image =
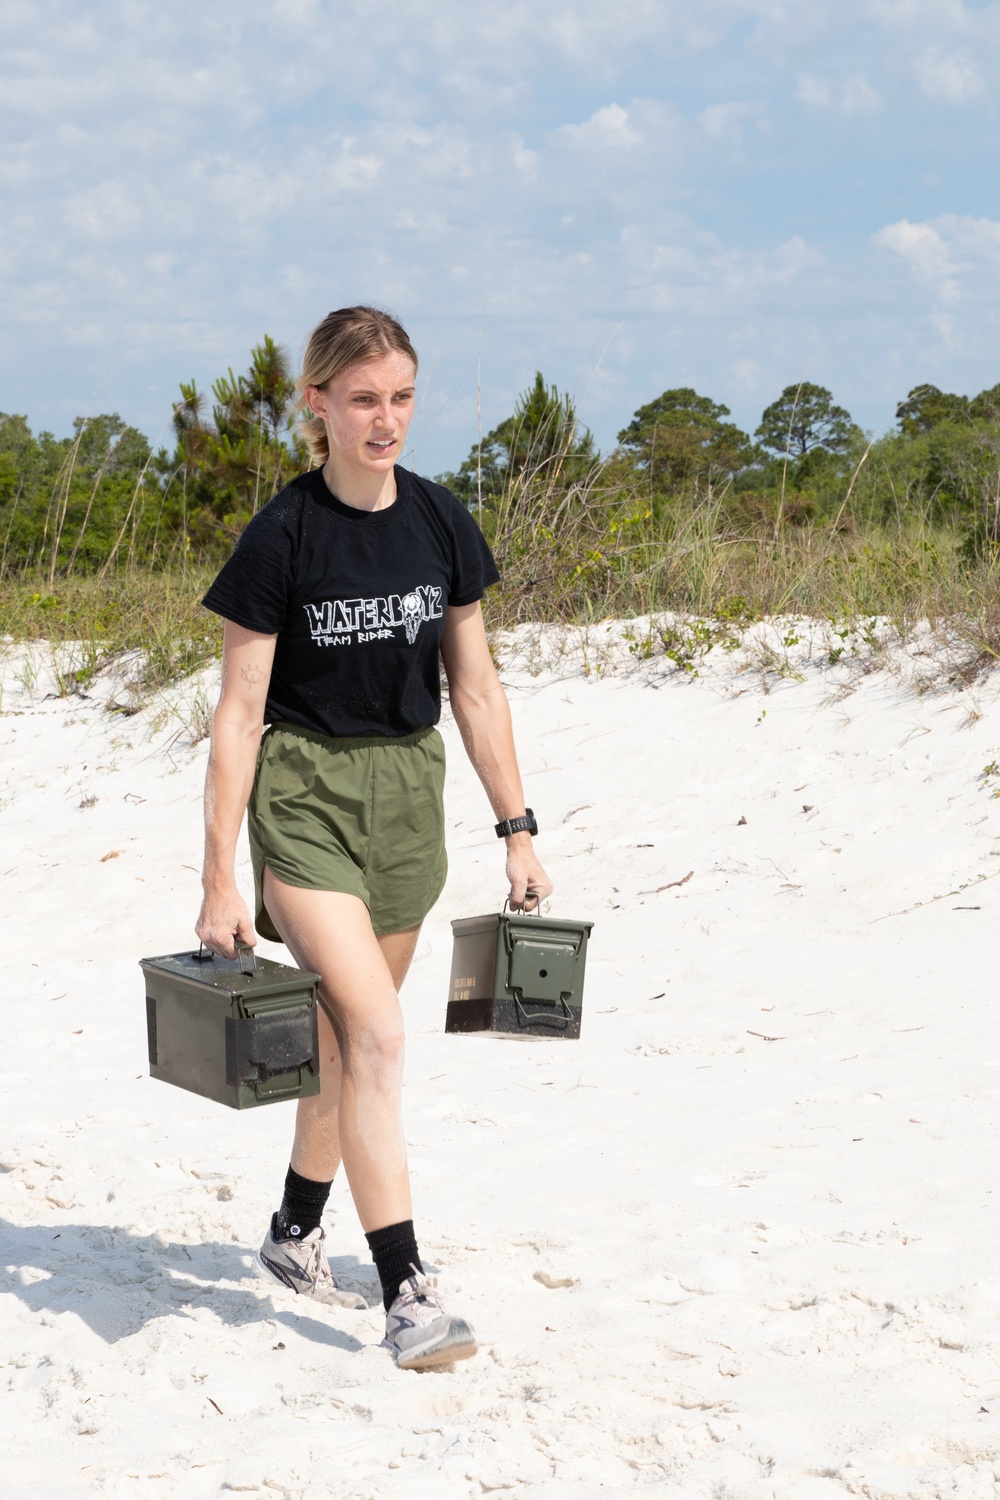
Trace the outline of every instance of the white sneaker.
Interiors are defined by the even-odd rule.
[[[254,1269],[265,1281],[324,1304],[363,1310],[368,1305],[359,1294],[341,1288],[334,1279],[324,1248],[325,1233],[319,1226],[302,1238],[276,1239],[275,1234],[277,1215],[275,1214],[261,1248],[253,1257]]]
[[[405,1369],[423,1369],[471,1357],[478,1351],[474,1331],[467,1321],[448,1312],[436,1290],[437,1280],[414,1270],[414,1275],[403,1282],[386,1315],[386,1335],[383,1345],[395,1353],[398,1366]]]

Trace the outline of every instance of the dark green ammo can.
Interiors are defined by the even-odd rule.
[[[515,912],[453,920],[454,948],[445,1032],[488,1032],[508,1036],[542,1036],[576,1038],[580,1036],[584,975],[588,938],[594,923],[554,919]]]
[[[184,952],[140,960],[145,977],[150,1076],[237,1109],[318,1094],[320,1088],[317,1019],[317,975],[264,958],[256,959],[248,948],[232,961],[207,952]]]

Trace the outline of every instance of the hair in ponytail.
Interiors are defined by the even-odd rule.
[[[388,313],[372,307],[363,305],[339,309],[328,314],[309,336],[303,356],[302,371],[297,382],[299,394],[298,409],[304,413],[299,425],[315,467],[321,467],[329,457],[329,442],[323,419],[310,412],[304,392],[309,386],[324,388],[331,379],[359,362],[397,351],[407,355],[417,369],[417,355],[403,326]]]

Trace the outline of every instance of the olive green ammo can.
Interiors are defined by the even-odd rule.
[[[445,1032],[490,1032],[507,1036],[541,1036],[576,1038],[580,1036],[584,976],[588,936],[594,924],[508,912],[452,921],[454,948]]]
[[[256,959],[248,948],[233,961],[205,952],[185,952],[140,960],[145,977],[150,1076],[238,1109],[318,1094],[320,1088],[317,1019],[317,975],[264,958]],[[251,966],[249,972],[243,967],[248,953]]]

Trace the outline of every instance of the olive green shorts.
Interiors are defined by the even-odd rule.
[[[281,941],[262,899],[262,871],[266,864],[277,878],[293,886],[354,894],[367,904],[376,936],[417,927],[437,900],[447,876],[443,803],[445,749],[437,730],[428,726],[400,739],[374,735],[335,739],[294,725],[278,724],[266,731],[259,750],[255,778],[248,805],[248,827],[255,884],[257,931],[266,939]]]

